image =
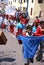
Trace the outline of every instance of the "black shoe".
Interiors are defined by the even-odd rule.
[[[38,58],[37,56],[36,61],[41,61],[43,59],[39,57]]]
[[[33,58],[31,58],[30,61],[32,64],[34,62]]]
[[[24,65],[30,65],[26,63],[25,63]]]

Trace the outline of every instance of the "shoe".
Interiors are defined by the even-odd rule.
[[[36,61],[41,61],[42,59],[42,57],[38,56],[40,57],[36,57]]]
[[[34,62],[33,58],[31,58],[30,61],[32,64]]]
[[[39,58],[36,58],[37,61],[41,61],[43,59]]]
[[[30,65],[26,63],[25,63],[24,65]]]

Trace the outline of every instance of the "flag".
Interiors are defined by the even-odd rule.
[[[25,58],[33,58],[35,55],[39,45],[41,41],[44,41],[44,36],[23,36],[19,35],[18,37],[17,35],[17,39],[22,41],[23,45],[24,53],[23,51],[24,57]]]

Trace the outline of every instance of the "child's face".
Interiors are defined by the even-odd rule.
[[[30,36],[32,31],[30,30],[29,29],[28,33]]]
[[[27,32],[30,33],[31,33],[31,30],[28,29]]]
[[[34,22],[34,26],[36,26],[36,22]]]
[[[31,31],[32,30],[28,30],[29,34]]]

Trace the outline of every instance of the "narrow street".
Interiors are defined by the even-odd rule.
[[[24,62],[22,52],[22,45],[19,45],[15,37],[14,37],[8,32],[4,32],[7,38],[7,41],[6,45],[0,45],[0,65],[24,65]],[[34,63],[30,63],[30,65],[44,65],[44,62],[36,62],[34,58]]]

